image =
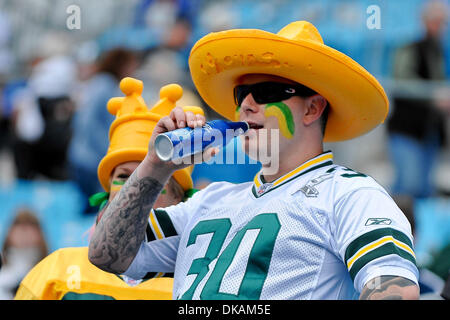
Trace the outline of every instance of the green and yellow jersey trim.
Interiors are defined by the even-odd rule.
[[[270,188],[265,191],[260,191],[263,186],[267,183],[261,173],[261,171],[255,176],[253,181],[252,192],[255,197],[259,197],[289,182],[307,173],[325,166],[332,165],[333,163],[333,155],[331,151],[328,151],[304,163],[295,169],[279,178],[270,184]]]
[[[151,240],[161,239],[177,235],[177,233],[171,221],[169,216],[166,211],[159,209],[152,209],[149,216],[149,222],[147,228],[147,241],[153,241]]]
[[[395,254],[411,262],[416,266],[416,259],[411,240],[403,233],[392,228],[379,228],[366,233],[353,240],[347,247],[345,254],[345,261],[351,277],[354,280],[358,272],[366,265],[370,262],[378,258],[388,255]]]
[[[178,235],[173,225],[167,212],[163,210],[159,209],[152,209],[150,213],[146,231],[147,242],[151,241],[158,240],[169,237]],[[173,273],[166,273],[158,272],[160,273],[152,272],[148,272],[143,279],[155,278],[166,277],[173,277]]]

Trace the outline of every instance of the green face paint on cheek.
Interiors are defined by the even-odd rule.
[[[278,123],[281,131],[284,137],[291,140],[295,132],[295,125],[292,113],[290,109],[287,105],[282,102],[277,102],[275,103],[270,103],[266,105],[264,115],[267,117],[274,116],[278,119]]]
[[[118,192],[122,188],[126,181],[118,180],[113,180],[112,183],[110,190],[110,191],[114,192]]]
[[[237,107],[235,111],[235,121],[238,121],[240,117],[240,112],[241,106],[237,106]]]

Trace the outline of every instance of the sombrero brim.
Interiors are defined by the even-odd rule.
[[[313,89],[327,99],[331,107],[324,137],[325,143],[351,139],[366,133],[384,121],[388,113],[389,105],[387,97],[382,87],[374,77],[356,62],[344,54],[319,42],[307,40],[291,40],[269,32],[250,29],[238,29],[209,34],[198,41],[190,52],[189,64],[193,81],[200,95],[209,106],[227,119],[234,120],[236,107],[233,96],[233,89],[238,83],[238,79],[245,74],[268,74],[282,77],[295,81]]]

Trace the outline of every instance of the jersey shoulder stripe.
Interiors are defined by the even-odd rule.
[[[169,237],[178,235],[174,226],[168,214],[165,210],[159,209],[152,209],[150,213],[146,230],[147,242],[152,241],[157,239],[161,239]]]
[[[156,240],[155,234],[154,233],[151,227],[150,228],[151,222],[150,224],[150,219],[149,217],[149,222],[147,223],[146,232],[146,241],[148,242]]]
[[[177,233],[171,221],[169,216],[165,210],[159,209],[152,209],[150,213],[148,223],[146,229],[146,241],[148,242],[165,238],[177,235]],[[146,280],[154,278],[168,277],[172,277],[175,275],[172,273],[152,272],[148,272],[143,278],[143,280]]]
[[[168,214],[165,210],[159,209],[155,209],[154,212],[156,220],[158,221],[162,231],[164,235],[164,237],[167,237],[176,236],[177,234],[176,230]]]
[[[416,260],[411,240],[403,233],[393,228],[379,228],[366,233],[353,240],[347,247],[345,254],[345,261],[352,279],[354,280],[358,272],[367,264],[371,261],[386,255],[395,254],[411,262],[416,266]]]

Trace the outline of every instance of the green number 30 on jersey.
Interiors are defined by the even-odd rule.
[[[239,231],[219,256],[228,233],[232,225],[230,219],[226,218],[200,221],[192,230],[187,243],[187,247],[195,243],[198,235],[213,233],[204,257],[193,260],[192,264],[187,275],[197,275],[191,286],[179,299],[192,299],[195,291],[200,283],[209,272],[209,266],[212,261],[217,258],[217,262],[200,294],[201,299],[219,300],[224,299],[230,300],[237,299],[259,299],[268,272],[275,241],[281,226],[278,218],[275,213],[265,213],[256,216],[248,222],[246,226]],[[238,295],[234,294],[219,292],[222,281],[228,269],[232,263],[243,239],[246,234],[253,230],[259,230],[258,234],[254,242],[249,255],[247,267],[239,288]]]

